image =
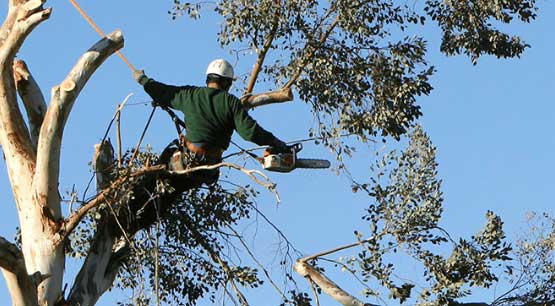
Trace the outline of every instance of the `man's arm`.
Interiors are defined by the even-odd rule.
[[[173,102],[179,99],[180,87],[168,85],[158,82],[153,79],[146,76],[143,70],[134,70],[133,75],[134,79],[140,84],[153,100],[153,105],[167,107],[173,107]]]
[[[261,146],[266,145],[278,148],[278,150],[287,146],[285,143],[263,128],[249,115],[246,109],[242,107],[241,103],[238,99],[233,101],[231,105],[234,117],[235,128],[239,135],[246,140]]]

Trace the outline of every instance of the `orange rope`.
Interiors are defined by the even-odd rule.
[[[74,7],[80,14],[102,38],[106,36],[102,30],[96,26],[96,25],[92,20],[80,7],[75,1],[76,0],[69,0],[70,2]],[[123,55],[120,51],[116,51],[116,53],[120,58],[132,71],[136,70],[130,63]]]

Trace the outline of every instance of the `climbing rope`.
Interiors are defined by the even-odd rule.
[[[106,37],[105,33],[95,24],[92,20],[81,8],[76,2],[75,0],[69,0],[69,1],[83,18],[87,21],[92,28],[102,37]],[[116,53],[120,58],[132,71],[136,71],[136,70],[133,65],[130,64],[130,63],[120,51],[116,51]]]

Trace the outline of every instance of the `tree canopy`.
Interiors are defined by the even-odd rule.
[[[285,305],[315,305],[321,292],[350,305],[371,305],[359,301],[367,299],[424,305],[460,305],[479,287],[490,288],[508,278],[509,288],[486,305],[549,305],[554,301],[553,218],[547,214],[532,217],[536,225],[526,239],[513,244],[506,240],[502,219],[492,211],[485,215],[485,226],[469,238],[452,237],[441,225],[443,194],[437,168],[436,149],[419,122],[422,112],[421,102],[433,89],[431,79],[436,70],[427,58],[430,38],[422,35],[424,27],[436,27],[440,38],[439,49],[446,55],[465,55],[475,65],[484,54],[504,58],[520,57],[529,45],[505,29],[516,22],[528,23],[536,17],[536,1],[431,1],[408,3],[396,1],[299,1],[263,0],[257,1],[175,2],[169,16],[176,18],[186,15],[201,22],[206,11],[217,14],[222,22],[216,38],[223,49],[231,50],[236,57],[252,61],[252,71],[241,79],[244,107],[254,106],[255,87],[282,93],[295,92],[297,102],[307,105],[316,123],[307,133],[311,141],[324,146],[334,153],[337,173],[350,177],[350,190],[367,198],[368,205],[362,216],[366,229],[353,229],[356,243],[306,258],[257,207],[256,199],[265,188],[274,193],[277,189],[263,173],[247,169],[240,158],[216,166],[240,170],[256,183],[228,182],[190,190],[178,184],[183,175],[155,165],[159,156],[147,148],[136,154],[130,151],[118,160],[105,138],[97,148],[93,167],[97,176],[97,195],[75,200],[79,207],[63,215],[58,192],[60,151],[64,126],[76,98],[92,73],[108,56],[123,46],[121,32],[112,33],[88,50],[60,85],[55,86],[49,103],[41,96],[29,94],[40,92],[25,63],[14,58],[28,34],[51,14],[39,1],[9,1],[10,10],[0,33],[3,99],[0,103],[2,145],[17,205],[25,208],[18,211],[20,218],[38,219],[36,223],[21,222],[21,235],[15,245],[1,238],[0,262],[15,305],[33,305],[93,305],[104,292],[113,286],[132,291],[133,297],[120,305],[196,305],[203,297],[216,304],[222,294],[230,304],[250,305],[243,288],[274,287]],[[251,250],[242,226],[260,218],[273,227],[282,241],[276,254],[281,272],[272,274]],[[350,273],[367,288],[362,295],[351,296],[325,278],[330,260],[325,255],[357,247],[355,254],[330,263]],[[368,157],[370,170],[365,181],[351,177],[346,159],[362,148]],[[396,263],[400,260],[413,260],[419,264],[425,287],[397,275]],[[69,292],[62,291],[63,265],[66,255],[83,261]],[[48,247],[46,267],[37,263],[35,243],[43,241]],[[383,143],[388,150],[370,150],[361,143]],[[309,287],[301,286],[294,272],[308,279]],[[26,121],[20,111],[15,92],[26,109]],[[16,192],[28,188],[40,196],[33,197]],[[24,171],[17,167],[19,163],[31,170]]]

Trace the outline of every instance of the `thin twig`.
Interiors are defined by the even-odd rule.
[[[312,293],[314,297],[315,305],[318,306],[319,306],[319,297],[315,288],[314,283],[310,277],[307,277],[305,278],[307,282],[308,283]]]
[[[372,241],[372,239],[367,239],[350,244],[342,246],[326,251],[322,252],[312,255],[299,259],[299,261],[304,262],[323,256],[350,248],[361,245],[370,241]]]
[[[230,226],[227,227],[238,237],[236,237],[243,246],[251,258],[263,272],[267,279],[277,292],[281,295],[285,302],[288,300],[284,293],[282,291],[275,283],[272,279],[269,273],[252,252],[236,230]]]

